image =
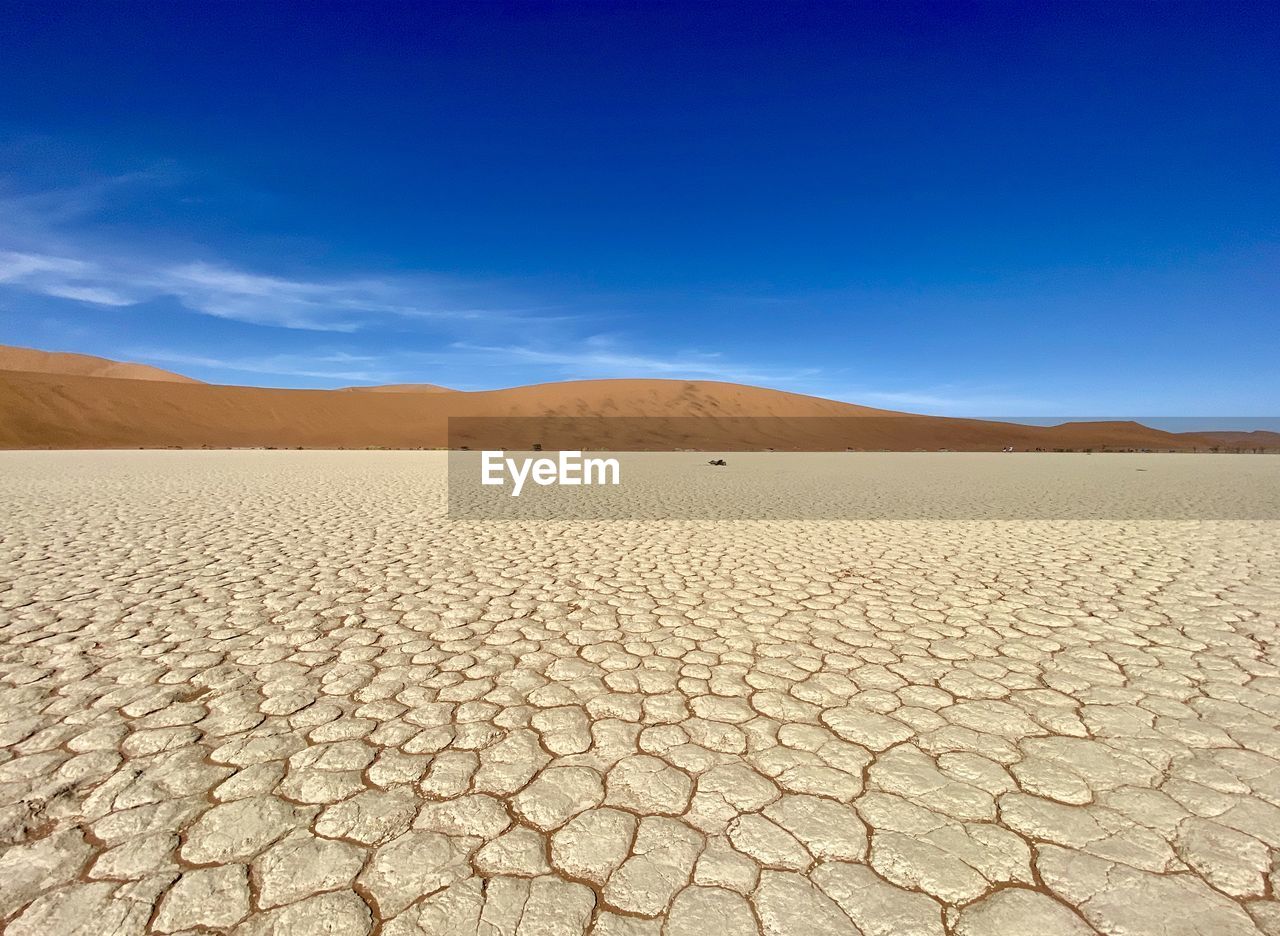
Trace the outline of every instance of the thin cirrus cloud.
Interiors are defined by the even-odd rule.
[[[129,359],[185,370],[193,368],[210,373],[244,373],[269,378],[283,377],[317,379],[333,385],[420,382],[443,383],[456,389],[491,389],[489,383],[471,384],[478,368],[500,368],[505,386],[541,382],[549,369],[559,379],[634,378],[710,379],[754,383],[858,404],[946,416],[989,414],[1004,415],[1054,412],[1046,401],[1019,398],[977,388],[941,387],[930,392],[886,391],[818,386],[817,371],[788,374],[741,368],[729,363],[713,363],[711,354],[692,361],[689,355],[668,359],[618,350],[602,351],[605,342],[596,337],[581,344],[554,349],[507,346],[485,346],[456,343],[443,353],[399,352],[360,355],[331,349],[305,353],[216,357],[152,348],[132,348]]]
[[[703,378],[736,382],[771,383],[775,385],[794,382],[818,373],[815,369],[807,368],[790,371],[774,371],[726,361],[719,354],[689,353],[668,357],[651,356],[618,349],[609,338],[593,337],[576,347],[547,349],[524,346],[490,346],[456,342],[451,347],[456,350],[500,362],[518,362],[528,365],[554,368],[563,376],[574,378],[633,377]]]
[[[130,304],[134,301],[97,281],[94,268],[86,262],[67,257],[11,251],[0,251],[0,283],[51,296],[96,304],[117,306]]]
[[[467,282],[429,273],[303,277],[280,275],[275,271],[246,270],[192,244],[183,258],[162,235],[144,241],[100,226],[105,210],[145,195],[152,198],[174,182],[162,171],[148,171],[103,178],[65,188],[14,193],[12,183],[0,175],[0,287],[94,306],[123,307],[169,297],[194,313],[263,326],[329,332],[354,332],[390,317],[423,322],[459,322],[511,319],[561,321],[541,314],[550,310],[514,300],[500,284]]]
[[[147,263],[128,259],[103,262],[50,253],[0,251],[0,285],[36,294],[105,306],[127,306],[169,296],[194,312],[253,324],[318,331],[355,332],[376,316],[462,321],[522,313],[527,310],[489,310],[471,303],[449,303],[443,295],[449,287],[423,277],[310,280],[258,274],[215,263],[191,262],[173,264]]]
[[[216,357],[155,348],[131,348],[131,357],[153,364],[278,376],[290,376],[371,383],[436,380],[447,372],[452,385],[459,385],[455,377],[476,373],[476,368],[498,369],[532,383],[550,376],[566,379],[645,377],[700,378],[776,384],[785,384],[791,375],[752,370],[719,360],[717,355],[686,355],[669,359],[617,350],[610,340],[607,351],[600,337],[550,350],[516,346],[488,346],[456,342],[439,352],[389,351],[376,354],[355,354],[339,351],[230,357]]]
[[[229,371],[259,375],[315,378],[325,380],[370,383],[389,380],[389,376],[380,366],[383,362],[382,357],[370,355],[356,355],[343,352],[323,352],[312,354],[282,354],[234,357],[216,357],[147,348],[133,350],[130,356],[151,363],[176,367],[199,368],[214,371]]]
[[[376,356],[322,349],[300,353],[295,339],[279,345],[264,331],[253,354],[209,355],[199,348],[136,349],[134,357],[164,366],[195,369],[207,378],[232,381],[237,373],[329,383],[384,383],[429,379],[457,386],[475,385],[478,374],[489,374],[501,385],[560,379],[639,377],[718,380],[769,386],[876,405],[950,412],[965,409],[1017,409],[1010,401],[943,392],[832,391],[823,369],[727,358],[723,355],[640,346],[609,335],[574,337],[583,316],[561,314],[564,307],[532,304],[514,297],[501,283],[469,283],[427,273],[326,277],[293,276],[244,268],[209,255],[199,244],[173,250],[110,233],[98,226],[104,211],[140,190],[151,194],[165,183],[164,174],[148,171],[71,188],[14,197],[0,193],[0,288],[102,308],[125,307],[167,298],[196,314],[273,328],[325,333],[364,333],[359,346],[380,349]],[[433,325],[444,332],[444,342],[428,350],[418,342],[390,348],[381,338]],[[524,337],[520,342],[487,343],[475,340],[494,324],[505,331],[518,324]]]
[[[888,409],[945,416],[1040,413],[1053,411],[1059,404],[1047,400],[1007,394],[997,388],[952,386],[945,386],[918,390],[898,391],[855,388],[816,388],[810,391],[818,395]]]

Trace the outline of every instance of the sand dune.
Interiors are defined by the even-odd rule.
[[[1280,448],[1280,432],[1264,430],[1244,431],[1218,430],[1201,432],[1197,435],[1207,437],[1227,450],[1256,448],[1273,449]]]
[[[1225,444],[1224,437],[1159,431],[1133,422],[1070,423],[1051,427],[906,414],[787,392],[722,382],[643,379],[572,381],[476,392],[457,391],[431,384],[402,384],[323,390],[293,390],[211,385],[144,365],[115,362],[95,357],[0,346],[0,448],[262,447],[343,448],[519,448],[645,450],[695,449],[725,451],[774,449],[808,451],[875,450],[1062,450],[1101,449],[1204,450]]]
[[[147,365],[115,361],[99,357],[74,353],[50,352],[27,348],[0,345],[0,371],[15,371],[140,380],[163,381],[197,384],[202,382],[189,377]]]
[[[77,375],[0,371],[0,448],[260,447],[359,448],[529,447],[635,450],[703,449],[710,450],[955,450],[1132,448],[1205,450],[1215,442],[1201,437],[1159,431],[1131,423],[1101,423],[1047,427],[903,414],[785,392],[710,381],[626,380],[577,381],[480,392],[415,393],[269,389],[146,380],[125,380]],[[449,419],[470,419],[455,425],[451,440]]]
[[[340,390],[350,392],[416,393],[456,392],[451,388],[425,383],[408,383],[406,384],[396,384],[344,387]]]

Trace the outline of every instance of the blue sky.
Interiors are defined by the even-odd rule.
[[[216,382],[306,387],[424,380],[470,390],[573,378],[645,376],[735,380],[920,412],[979,415],[1274,414],[1280,411],[1280,8],[1273,4],[579,4],[261,4],[5,3],[0,22],[0,342],[144,361]]]

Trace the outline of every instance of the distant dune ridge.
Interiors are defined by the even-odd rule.
[[[202,384],[196,379],[143,364],[119,362],[99,357],[75,353],[49,352],[19,347],[0,345],[0,370],[141,380],[166,381],[194,384]]]
[[[1244,431],[1212,430],[1201,434],[1229,449],[1240,448],[1244,449],[1253,448],[1280,448],[1280,432],[1264,430]]]
[[[322,390],[269,389],[207,384],[151,367],[85,356],[0,346],[0,448],[270,447],[337,448],[447,448],[449,417],[487,417],[471,437],[455,435],[453,445],[516,449],[541,439],[568,447],[597,450],[664,449],[841,451],[846,449],[897,450],[1105,449],[1204,450],[1230,443],[1204,435],[1165,432],[1130,422],[1075,423],[1051,427],[905,414],[787,392],[721,382],[643,379],[573,381],[476,392],[457,391],[425,383]]]
[[[409,384],[397,384],[362,386],[355,386],[340,388],[340,390],[350,392],[420,393],[434,393],[457,392],[450,388],[432,384],[420,383],[411,383]]]

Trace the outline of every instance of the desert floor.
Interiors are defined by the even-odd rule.
[[[1223,519],[1222,503],[1195,504],[1197,477],[1216,500],[1273,503],[1280,461],[1263,456],[962,456],[1014,480],[993,518],[948,520],[793,517],[746,520],[471,521],[445,517],[445,455],[385,452],[0,452],[0,919],[10,936],[155,933],[608,934],[1213,934],[1280,933],[1280,528],[1274,519]],[[1178,517],[1027,519],[1043,478],[1121,472],[1152,488],[1177,474]],[[733,456],[724,476],[694,454],[670,456],[636,497],[725,483],[724,499],[752,500],[754,456]],[[936,497],[935,454],[845,458]],[[1116,490],[1084,483],[1076,501]],[[827,481],[798,497],[828,498]]]

